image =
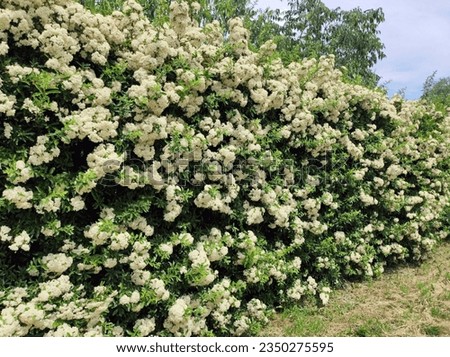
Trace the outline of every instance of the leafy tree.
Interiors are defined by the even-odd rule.
[[[436,71],[427,78],[423,86],[423,93],[421,98],[430,102],[434,103],[437,109],[444,111],[450,106],[450,77],[445,77],[438,80],[435,79],[437,71]]]
[[[283,16],[284,24],[282,30],[284,37],[279,43],[280,49],[289,57],[299,58],[331,54],[335,55],[336,65],[347,69],[347,75],[353,79],[358,79],[365,84],[374,85],[378,82],[379,78],[371,69],[378,61],[386,56],[383,51],[384,46],[379,37],[378,25],[384,21],[384,14],[381,8],[366,10],[356,8],[351,10],[329,9],[321,0],[289,0],[290,9]]]
[[[200,24],[210,22],[216,20],[220,22],[222,26],[227,27],[228,20],[235,17],[241,17],[248,26],[256,14],[256,10],[254,8],[256,1],[252,0],[201,0],[197,2],[201,5],[201,9],[198,15]]]

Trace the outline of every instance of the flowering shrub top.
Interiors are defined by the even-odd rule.
[[[91,14],[79,4],[65,0],[3,0],[0,12],[0,289],[0,336],[57,336],[238,335],[254,333],[259,324],[266,322],[269,309],[312,295],[327,304],[331,289],[346,278],[380,275],[387,264],[407,259],[420,260],[448,232],[449,172],[449,118],[421,104],[396,98],[388,100],[382,92],[344,82],[331,57],[283,65],[269,41],[256,54],[247,48],[248,33],[238,18],[229,21],[230,32],[225,40],[217,22],[200,27],[191,20],[190,14],[198,9],[196,3],[172,2],[170,22],[157,28],[147,21],[136,1],[127,1],[122,11],[105,16]]]

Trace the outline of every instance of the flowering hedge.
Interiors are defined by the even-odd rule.
[[[54,336],[241,335],[254,333],[271,309],[311,296],[327,304],[331,287],[338,286],[344,279],[378,276],[388,263],[423,259],[437,241],[447,236],[449,207],[449,118],[420,103],[386,98],[384,93],[345,82],[330,57],[282,65],[270,41],[256,53],[247,48],[248,33],[238,18],[230,21],[226,40],[217,22],[200,27],[189,16],[199,8],[196,3],[172,2],[170,22],[157,28],[146,19],[135,1],[127,1],[122,11],[106,16],[90,13],[79,4],[66,0],[3,0],[0,12],[0,307],[0,336]]]

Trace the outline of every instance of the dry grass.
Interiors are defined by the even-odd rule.
[[[443,243],[431,254],[429,259],[420,266],[405,266],[386,273],[380,278],[370,282],[349,284],[346,288],[334,292],[328,306],[319,308],[315,306],[299,306],[293,307],[277,315],[259,335],[264,336],[450,336],[450,242]]]

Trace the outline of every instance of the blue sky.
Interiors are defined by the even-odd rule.
[[[363,10],[382,7],[385,15],[385,22],[380,25],[380,37],[385,46],[386,58],[378,62],[374,68],[375,72],[382,77],[380,84],[386,83],[390,96],[404,88],[407,99],[416,99],[421,96],[423,83],[428,76],[437,71],[436,78],[446,77],[450,76],[450,0],[322,0],[326,6],[332,9],[339,7],[346,10],[359,7]],[[257,0],[258,7],[264,8],[268,7],[284,9],[288,7],[287,0]]]

